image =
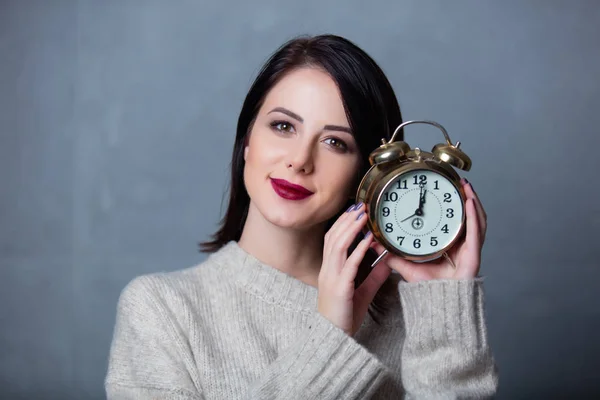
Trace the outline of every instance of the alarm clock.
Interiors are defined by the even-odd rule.
[[[363,202],[366,206],[368,219],[364,230],[370,230],[375,238],[385,249],[372,266],[376,265],[389,252],[405,259],[417,262],[427,262],[443,256],[454,266],[447,252],[465,233],[465,206],[466,198],[460,182],[460,177],[454,168],[466,171],[471,169],[471,159],[459,148],[460,142],[452,144],[446,129],[436,122],[423,120],[406,121],[398,126],[389,141],[382,139],[382,145],[370,154],[369,159],[371,166],[360,182],[356,197],[356,202]],[[416,147],[412,149],[405,141],[395,141],[395,137],[402,128],[408,125],[417,123],[433,125],[443,132],[446,142],[435,145],[430,153]]]

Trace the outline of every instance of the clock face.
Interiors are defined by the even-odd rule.
[[[437,252],[451,243],[460,230],[464,211],[463,204],[459,193],[454,185],[445,177],[435,172],[427,170],[413,170],[399,176],[388,184],[382,194],[377,211],[377,219],[380,230],[387,240],[399,250],[410,255],[423,256]]]

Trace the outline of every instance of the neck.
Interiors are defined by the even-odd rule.
[[[322,260],[324,229],[324,224],[307,229],[282,228],[267,221],[254,206],[250,203],[248,214],[240,239],[238,243],[241,248],[265,264],[278,269],[312,286],[317,287],[317,282]]]

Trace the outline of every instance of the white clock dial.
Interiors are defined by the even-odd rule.
[[[377,212],[378,225],[385,238],[399,250],[410,255],[424,256],[435,253],[450,244],[459,232],[464,211],[461,197],[455,186],[446,178],[435,172],[427,170],[414,170],[401,175],[388,184],[382,195]]]

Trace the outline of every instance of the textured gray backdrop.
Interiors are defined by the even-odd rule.
[[[406,119],[432,119],[442,123],[473,159],[473,170],[465,175],[472,181],[489,214],[489,231],[483,258],[490,337],[501,372],[501,399],[572,397],[600,394],[599,285],[598,257],[600,221],[598,186],[600,135],[600,3],[595,1],[426,1],[412,0],[320,2],[316,1],[186,1],[0,0],[0,398],[104,398],[103,384],[118,295],[126,283],[138,274],[184,268],[204,260],[195,245],[215,229],[220,213],[237,116],[245,94],[260,65],[276,47],[296,34],[333,32],[350,38],[370,53],[386,71],[395,88]],[[410,126],[405,137],[410,145],[429,149],[443,137],[431,127]]]

